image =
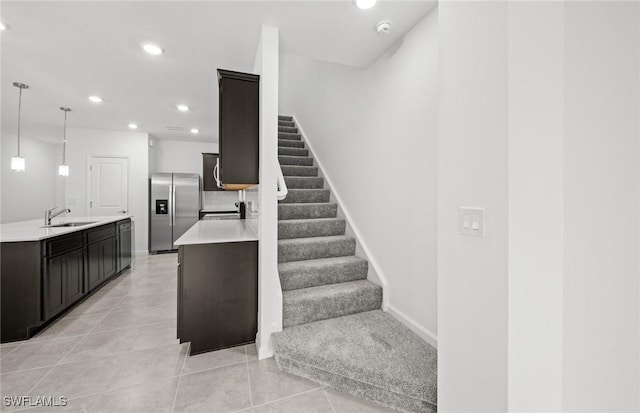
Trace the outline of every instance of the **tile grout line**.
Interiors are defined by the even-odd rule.
[[[245,364],[247,373],[248,387],[249,391],[250,407],[252,412],[253,412],[253,408],[254,406],[252,394],[251,378],[251,374],[249,369],[248,360],[247,348],[245,344],[244,348],[245,358]]]
[[[33,390],[51,373],[56,366],[60,365],[60,362],[74,350],[92,330],[110,314],[114,310],[112,308],[107,311],[103,317],[90,329],[83,335],[73,336],[71,337],[79,337],[78,341],[43,375],[29,390],[26,394],[30,395]],[[125,299],[123,297],[118,303]]]
[[[318,387],[316,388],[315,388],[298,393],[294,394],[288,396],[273,400],[253,406],[254,407],[260,407],[272,404],[278,402],[286,400],[305,394],[324,389],[324,387]]]
[[[107,311],[105,315],[88,331],[84,334],[79,336],[73,336],[76,337],[80,337],[76,343],[47,371],[31,388],[26,394],[30,395],[33,390],[51,373],[56,366],[60,365],[60,362],[75,349],[86,336],[109,314],[114,310],[112,309]]]
[[[171,409],[171,412],[174,412],[176,402],[181,383],[183,370],[186,364],[187,357],[189,357],[191,343],[189,342],[185,356],[183,360],[183,364],[178,379],[178,381],[175,392]]]
[[[322,391],[325,397],[328,402],[331,409],[333,413],[336,413],[336,411],[332,404],[330,399],[327,394],[326,389],[326,387],[323,387]]]

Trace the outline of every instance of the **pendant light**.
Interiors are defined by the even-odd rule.
[[[17,139],[17,156],[11,158],[11,169],[17,171],[25,171],[25,159],[20,156],[20,134],[21,112],[21,101],[22,93],[23,89],[27,89],[29,86],[25,84],[17,82],[14,82],[12,85],[20,89],[19,95],[18,116]]]
[[[60,107],[60,110],[64,111],[64,126],[63,149],[63,153],[62,162],[59,166],[58,172],[60,176],[69,176],[69,167],[66,163],[66,144],[67,140],[66,136],[67,126],[67,113],[71,111],[71,109],[67,107]]]

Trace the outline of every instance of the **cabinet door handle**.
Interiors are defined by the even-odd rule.
[[[219,174],[219,158],[217,158],[216,161],[216,165],[213,170],[213,175],[216,182],[216,184],[218,188],[222,188],[222,185],[220,181]]]
[[[127,211],[126,210],[122,210],[118,212],[121,213],[126,214]]]

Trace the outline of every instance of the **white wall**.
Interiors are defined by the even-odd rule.
[[[72,210],[70,216],[88,216],[88,181],[89,177],[88,160],[88,155],[113,156],[127,156],[129,160],[129,214],[133,214],[134,228],[134,248],[137,253],[144,253],[148,251],[148,186],[149,172],[148,135],[144,133],[70,128],[67,132],[67,159],[70,169],[70,174],[66,179],[66,206]]]
[[[639,278],[640,143],[639,108],[640,44],[638,2],[519,2],[440,2],[441,62],[439,165],[439,411],[639,411]],[[457,235],[456,209],[463,203],[487,208],[487,239],[476,240]]]
[[[180,140],[154,139],[154,145],[149,152],[153,151],[154,161],[154,165],[150,169],[151,173],[160,172],[196,173],[202,177],[203,173],[203,166],[202,153],[218,153],[219,147],[217,142],[186,141]],[[234,191],[202,191],[202,209],[208,210],[233,211],[237,210],[235,204],[238,200],[238,193]]]
[[[218,142],[206,142],[173,140],[159,139],[154,142],[156,153],[156,169],[152,172],[196,173],[202,176],[202,153],[218,153]]]
[[[498,2],[442,2],[439,6],[441,49],[438,154],[438,266],[439,304],[438,308],[439,342],[438,411],[507,411],[507,138],[508,133],[507,76],[507,4]],[[461,205],[486,208],[486,239],[472,238],[458,234],[458,209]]]
[[[62,157],[62,146],[43,142],[21,136],[21,156],[25,158],[26,167],[24,172],[11,171],[11,158],[17,154],[17,135],[9,132],[3,132],[1,146],[1,223],[20,221],[43,218],[45,209],[50,209],[57,205],[62,207],[58,189],[64,186],[63,178],[59,177],[57,169]]]
[[[387,281],[386,297],[387,309],[423,335],[435,341],[437,330],[436,223],[436,169],[438,34],[437,12],[432,12],[368,69],[363,70],[286,54],[280,56],[280,113],[295,115],[327,178],[369,253],[379,275]]]
[[[638,411],[639,357],[638,303],[639,299],[638,212],[640,208],[637,173],[639,166],[638,84],[640,75],[638,2],[567,2],[565,6],[565,103],[564,178],[565,194],[564,351],[564,411]]]
[[[509,6],[508,22],[509,62],[508,85],[509,89],[508,198],[509,205],[508,294],[508,359],[509,395],[508,406],[510,411],[562,411],[562,326],[563,258],[563,175],[564,27],[564,6],[562,2],[511,2]]]
[[[260,166],[259,177],[260,183],[258,196],[259,210],[258,223],[259,245],[258,303],[259,307],[258,322],[258,330],[256,341],[259,359],[273,356],[271,333],[282,331],[282,295],[277,265],[277,200],[276,196],[277,178],[277,137],[279,49],[279,30],[272,27],[262,26],[260,39],[257,48],[254,64],[254,73],[260,74]],[[255,199],[255,192],[250,196]]]

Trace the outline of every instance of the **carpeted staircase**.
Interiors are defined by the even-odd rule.
[[[292,117],[279,116],[279,160],[289,192],[287,197],[279,203],[278,212],[278,264],[283,296],[283,331],[273,335],[275,356],[278,367],[283,370],[396,409],[413,412],[435,412],[437,387],[437,354],[435,350],[403,325],[381,310],[383,288],[367,280],[368,261],[355,255],[356,239],[345,234],[346,221],[337,217],[338,209],[318,172]]]

